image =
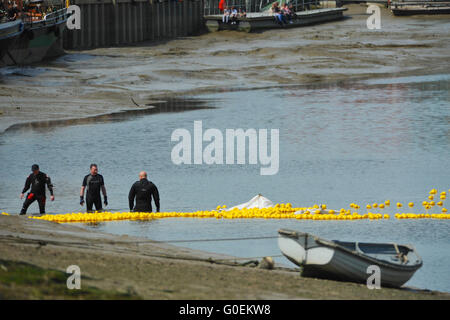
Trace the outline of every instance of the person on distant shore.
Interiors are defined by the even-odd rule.
[[[46,193],[45,186],[47,186],[50,192],[51,197],[51,201],[54,201],[53,186],[50,177],[45,173],[40,171],[38,164],[33,164],[31,170],[32,168],[32,174],[29,175],[26,180],[25,185],[21,194],[19,198],[24,199],[24,193],[30,189],[30,192],[28,193],[23,205],[20,215],[25,215],[28,208],[36,199],[39,206],[40,214],[45,214]]]
[[[286,17],[290,24],[294,23],[292,21],[292,13],[290,9],[289,8],[285,2],[282,6],[281,11],[282,14]]]
[[[283,26],[285,24],[287,24],[286,18],[282,13],[278,2],[276,2],[272,4],[272,12],[274,15],[277,22],[278,23]]]
[[[244,9],[240,8],[239,7],[239,11],[238,13],[239,17],[245,18],[246,17],[246,13]]]
[[[54,9],[53,5],[51,5],[47,7],[46,14],[50,14],[55,11],[55,7]]]
[[[86,208],[88,212],[91,212],[94,204],[97,211],[102,210],[102,205],[100,193],[100,189],[102,191],[104,199],[104,205],[107,206],[108,204],[106,190],[104,183],[103,175],[98,174],[98,166],[95,164],[90,164],[90,174],[86,175],[83,180],[81,189],[80,194],[80,205],[84,206],[84,193],[86,189]]]
[[[152,207],[151,202],[153,197],[156,207],[156,212],[160,212],[160,202],[159,193],[157,188],[152,182],[147,180],[147,174],[144,170],[139,173],[139,181],[136,181],[132,186],[129,193],[129,205],[130,211],[141,212],[152,212]],[[134,201],[136,198],[136,205],[134,205]]]
[[[270,10],[269,8],[269,12],[271,15],[275,15],[275,8],[274,10],[275,6],[275,2],[273,3],[272,4]]]
[[[230,15],[231,19],[231,24],[236,24],[237,22],[236,23],[238,16],[238,11],[235,6],[232,6]]]
[[[290,3],[288,7],[289,10],[292,18],[295,19],[297,19],[298,18],[295,12],[295,10],[292,3]]]
[[[225,6],[225,8],[223,12],[223,17],[222,19],[223,23],[227,23],[227,24],[229,23],[229,19],[230,17],[231,11],[228,6]]]

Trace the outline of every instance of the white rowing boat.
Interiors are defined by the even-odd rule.
[[[413,247],[408,245],[398,245],[394,243],[369,243],[334,241],[325,240],[310,234],[280,228],[278,243],[281,252],[292,262],[302,267],[302,276],[354,282],[361,283],[366,283],[369,276],[368,267],[375,265],[380,268],[380,280],[381,286],[390,287],[399,287],[406,283],[422,265],[422,260]]]

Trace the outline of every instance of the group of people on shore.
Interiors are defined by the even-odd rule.
[[[287,3],[286,2],[280,6],[278,1],[273,3],[270,12],[275,18],[276,22],[281,25],[291,24],[293,23],[293,19],[297,18],[296,17],[295,11],[292,4],[287,5]]]
[[[226,5],[223,11],[223,17],[222,19],[223,23],[237,24],[237,19],[240,18],[246,17],[246,11],[241,8],[237,9],[234,5],[230,8]]]
[[[25,215],[28,208],[34,201],[38,202],[40,213],[45,215],[46,193],[46,185],[50,193],[51,202],[55,200],[53,189],[53,185],[49,176],[40,170],[38,165],[34,164],[31,168],[32,172],[27,178],[24,187],[20,196],[21,200],[25,197],[25,193],[29,190],[24,201],[20,215]],[[139,173],[139,180],[133,184],[129,192],[128,198],[130,211],[141,212],[152,212],[152,207],[151,202],[153,197],[156,207],[158,213],[160,210],[160,201],[158,189],[151,181],[147,180],[147,174],[144,170]],[[103,176],[98,173],[98,166],[95,164],[90,164],[90,173],[84,177],[80,192],[80,205],[83,206],[86,202],[86,209],[90,213],[95,205],[96,212],[102,210],[102,204],[100,190],[103,195],[103,205],[108,206],[108,200]],[[84,199],[86,193],[86,201]]]
[[[269,9],[269,13],[274,16],[277,23],[281,25],[292,24],[294,19],[296,18],[295,10],[292,3],[288,5],[285,1],[280,7],[279,1],[273,3],[271,8]],[[246,17],[247,15],[244,9],[240,8],[238,9],[234,6],[231,7],[225,6],[223,12],[222,22],[228,24],[236,24],[238,19],[239,18]]]

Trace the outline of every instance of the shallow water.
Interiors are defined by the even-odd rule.
[[[140,170],[146,170],[160,191],[163,211],[184,211],[213,209],[220,204],[232,205],[244,202],[260,193],[275,202],[290,202],[297,206],[325,203],[331,208],[347,208],[352,201],[364,207],[367,203],[380,202],[390,199],[393,207],[396,202],[406,203],[412,201],[419,207],[431,188],[448,191],[450,184],[450,74],[364,80],[305,86],[279,86],[272,88],[213,93],[196,97],[207,101],[207,105],[215,108],[176,113],[160,113],[110,119],[102,118],[97,122],[80,123],[65,127],[48,125],[16,128],[0,136],[0,158],[3,182],[0,186],[0,210],[13,213],[20,210],[21,202],[18,197],[31,163],[39,163],[42,170],[51,176],[55,186],[56,201],[47,205],[47,212],[79,212],[78,195],[83,176],[88,173],[89,163],[96,162],[105,179],[111,212],[128,210],[127,195]],[[284,227],[310,232],[330,239],[410,243],[415,245],[425,264],[407,285],[450,292],[450,226],[448,220],[327,221],[177,219],[164,219],[149,222],[108,222],[95,227],[102,231],[143,236],[158,240],[224,238],[276,235],[277,228]],[[185,128],[192,133],[194,120],[203,120],[203,129],[216,128],[220,130],[240,128],[280,129],[280,168],[276,175],[260,176],[260,165],[174,165],[171,160],[171,151],[175,143],[170,138],[174,129]],[[181,244],[194,248],[245,257],[280,254],[275,239],[234,242],[201,242]],[[34,204],[28,212],[36,212],[38,206]],[[396,213],[395,208],[388,208],[385,212]],[[284,258],[275,260],[288,263]],[[413,212],[423,211],[417,207]]]

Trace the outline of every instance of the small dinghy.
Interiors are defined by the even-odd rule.
[[[279,232],[278,244],[281,251],[291,262],[302,267],[302,276],[361,283],[367,283],[367,279],[373,273],[368,273],[368,266],[375,265],[380,268],[380,278],[381,286],[388,287],[399,287],[406,283],[422,265],[422,260],[413,247],[408,245],[399,245],[391,243],[368,243],[333,241],[326,240],[310,234],[280,228]]]

